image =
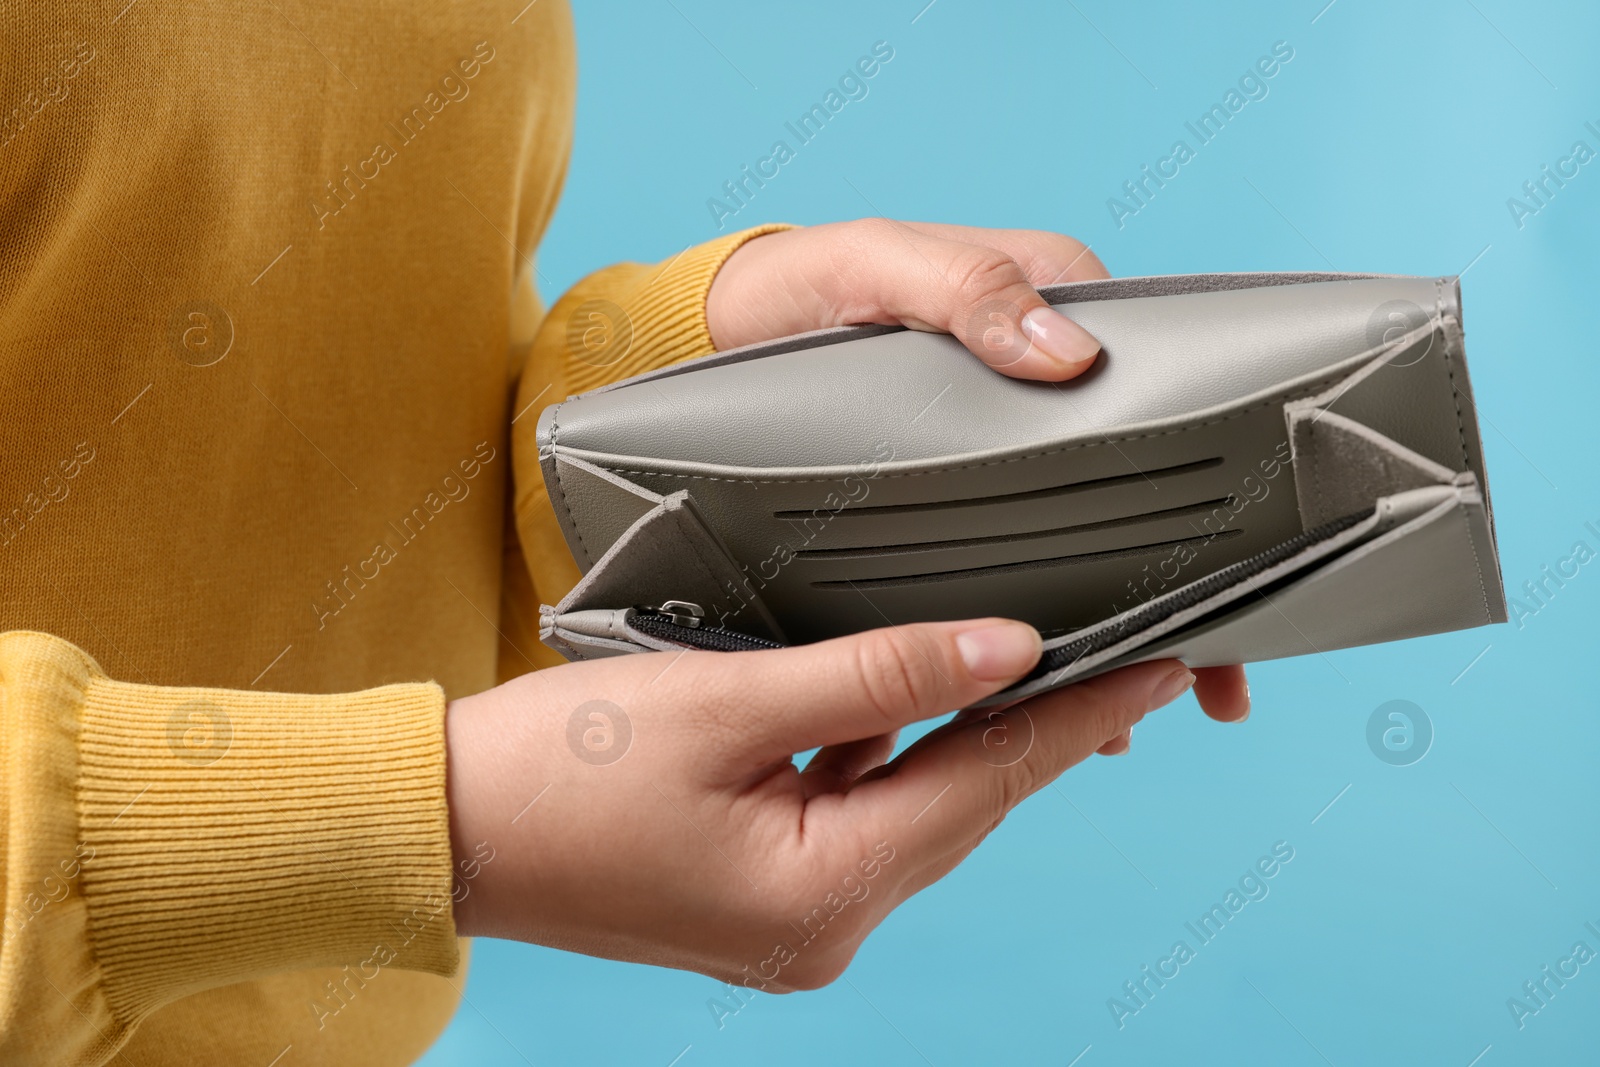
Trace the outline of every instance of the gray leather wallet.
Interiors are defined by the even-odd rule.
[[[1456,279],[1342,274],[1223,274],[1090,281],[1045,289],[1042,296],[1104,342],[1096,368],[1068,384],[1019,381],[992,372],[950,336],[871,326],[838,328],[706,356],[571,398],[544,411],[537,430],[544,481],[583,579],[559,605],[542,607],[542,639],[571,659],[686,647],[732,651],[807,642],[889,624],[995,615],[1027,620],[1045,635],[1045,655],[1032,675],[985,703],[1016,699],[1132,661],[1173,656],[1193,666],[1241,663],[1424,635],[1507,619],[1475,412],[1465,365]]]

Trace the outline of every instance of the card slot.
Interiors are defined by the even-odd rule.
[[[1298,504],[1303,525],[1310,527],[1368,505],[1379,498],[1413,489],[1453,483],[1458,473],[1348,417],[1324,408],[1302,407],[1288,412]]]
[[[829,553],[875,552],[882,549],[910,551],[923,544],[934,550],[942,546],[1052,536],[1077,528],[1086,530],[1159,521],[1164,515],[1215,507],[1237,489],[1237,480],[1224,479],[1225,466],[1220,465],[1151,483],[1138,478],[1067,495],[1048,495],[1023,499],[1002,499],[980,506],[924,511],[902,511],[892,506],[872,515],[857,513],[850,506],[834,512],[824,508],[770,524],[775,533],[784,534],[799,558],[827,558]],[[936,474],[926,479],[928,488],[937,490],[954,479]]]
[[[1293,410],[1318,409],[1342,416],[1364,426],[1409,452],[1456,472],[1473,471],[1483,480],[1476,448],[1476,429],[1466,432],[1472,421],[1470,404],[1463,404],[1468,388],[1458,354],[1461,347],[1461,329],[1455,318],[1442,314],[1377,350],[1372,358],[1325,391],[1289,405]]]
[[[1485,523],[1481,497],[1469,476],[1462,484],[1429,487],[1379,500],[1366,516],[1344,516],[1235,566],[1172,592],[1138,610],[1047,642],[1040,669],[1019,685],[995,695],[977,706],[1012,701],[1128,663],[1171,656],[1194,666],[1222,665],[1366,643],[1345,634],[1368,634],[1386,628],[1392,615],[1433,619],[1439,604],[1417,597],[1391,609],[1386,601],[1392,589],[1416,582],[1414,576],[1370,578],[1358,567],[1344,572],[1355,579],[1344,587],[1337,576],[1345,566],[1403,538],[1401,554],[1419,573],[1454,572],[1473,556],[1473,527]],[[1341,601],[1339,611],[1323,613],[1280,612],[1280,598],[1315,581]],[[1460,603],[1464,586],[1453,573],[1436,583],[1451,599],[1450,610],[1474,626],[1479,610],[1492,615],[1492,599],[1471,587],[1474,602]],[[1249,637],[1233,642],[1227,636],[1198,646],[1187,643],[1191,635],[1209,633],[1244,615],[1256,620]],[[1467,519],[1466,528],[1440,521],[1458,511]]]
[[[777,510],[773,529],[785,532],[798,558],[830,558],[831,553],[895,551],[925,544],[933,548],[958,544],[1053,536],[1070,529],[1150,522],[1183,509],[1213,508],[1239,489],[1238,478],[1229,476],[1224,456],[1148,470],[1149,478],[1137,472],[1008,494],[955,498],[956,507],[918,502],[863,506],[841,500],[834,507]],[[934,473],[917,480],[918,495],[969,490],[976,480],[945,473]],[[868,501],[887,495],[896,487],[866,480],[856,494]]]
[[[1487,510],[1474,480],[1468,478],[1449,499],[1425,515],[1303,573],[1266,597],[1254,597],[1178,630],[1111,664],[1172,656],[1198,667],[1237,661],[1239,649],[1248,648],[1256,660],[1323,653],[1348,647],[1397,640],[1506,621],[1505,600],[1496,575],[1479,566],[1490,539]],[[1393,597],[1395,588],[1428,589],[1428,596]]]
[[[884,577],[867,577],[854,579],[813,581],[811,587],[824,590],[867,590],[896,588],[901,586],[992,577],[1020,573],[1031,570],[1048,569],[1156,553],[1185,545],[1195,545],[1212,540],[1226,540],[1245,535],[1243,530],[1224,530],[1216,534],[1171,539],[1130,546],[993,565]]]
[[[761,599],[795,642],[823,639],[875,626],[996,614],[1019,618],[1052,633],[1094,624],[1271,546],[1301,531],[1282,409],[1288,398],[1309,388],[1304,382],[1232,410],[1102,441],[1034,446],[1019,456],[945,457],[927,469],[865,468],[835,477],[777,478],[731,469],[649,471],[638,461],[588,461],[659,494],[688,486],[701,513],[741,572],[733,584]],[[919,505],[942,501],[983,503],[930,509]]]
[[[1135,531],[1140,527],[1175,519],[1189,518],[1214,512],[1227,506],[1232,498],[1221,497],[1190,504],[1119,518],[1088,522],[1023,533],[1010,533],[945,540],[929,540],[871,547],[840,549],[803,549],[794,553],[796,559],[812,561],[842,561],[913,555],[923,553],[1016,544],[1052,538],[1120,529]]]
[[[1157,469],[1077,481],[1049,487],[1018,492],[959,498],[845,508],[838,516],[846,520],[858,517],[889,515],[910,515],[1058,498],[1092,490],[1151,483],[1220,466],[1225,460],[1220,455],[1199,460]],[[774,518],[785,521],[806,519],[813,513],[805,510],[786,510],[772,513]]]

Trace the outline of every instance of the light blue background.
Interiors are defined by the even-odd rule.
[[[901,908],[865,945],[847,979],[819,993],[759,998],[719,1030],[705,1004],[720,988],[708,978],[503,943],[479,942],[463,1008],[427,1064],[708,1063],[1056,1064],[1235,1063],[1526,1065],[1600,1060],[1600,961],[1589,964],[1519,1032],[1505,1002],[1580,939],[1600,951],[1600,866],[1596,647],[1600,562],[1594,562],[1520,629],[1511,625],[1255,667],[1255,714],[1242,728],[1208,723],[1189,699],[1140,725],[1130,758],[1092,760],[1028,802],[954,875]],[[1466,320],[1507,586],[1511,594],[1600,526],[1594,343],[1600,161],[1588,165],[1519,231],[1505,203],[1528,180],[1600,125],[1600,13],[1576,3],[1324,1],[1214,5],[1002,4],[949,0],[886,3],[718,4],[703,0],[576,4],[581,71],[578,136],[564,200],[539,257],[548,296],[610,261],[664,258],[717,234],[705,203],[879,39],[893,45],[895,58],[730,224],[817,222],[871,215],[1061,230],[1086,240],[1117,275],[1310,268],[1450,275],[1463,271]],[[1176,139],[1279,39],[1296,53],[1253,101],[1120,231],[1104,203]],[[1120,1032],[1105,1002],[1170,947],[1276,841],[1291,843],[1295,859]],[[1365,741],[1368,715],[1391,698],[1420,704],[1437,731],[1430,752],[1411,767],[1381,763]]]

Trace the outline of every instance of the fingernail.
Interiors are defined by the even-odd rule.
[[[1022,331],[1036,349],[1053,361],[1066,367],[1076,368],[1094,359],[1101,348],[1100,342],[1074,321],[1049,307],[1040,307],[1027,312],[1021,319]]]
[[[968,671],[977,679],[985,681],[1012,680],[1027,672],[1039,659],[1042,649],[1041,637],[1034,628],[1018,622],[1003,622],[983,625],[960,633],[956,639],[957,649]]]
[[[1191,688],[1196,678],[1188,669],[1180,667],[1164,677],[1154,688],[1151,693],[1150,710],[1155,710],[1173,701]]]

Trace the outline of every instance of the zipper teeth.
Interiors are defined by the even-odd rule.
[[[1371,516],[1371,510],[1350,514],[1315,527],[1192,583],[1174,594],[1169,600],[1134,610],[1103,629],[1048,651],[1028,678],[1033,678],[1070,665],[1083,657],[1108,648],[1142,629],[1152,626],[1230,586],[1249,579],[1307,548],[1338,535]]]
[[[743,651],[785,648],[783,644],[714,626],[688,627],[674,621],[668,616],[649,609],[635,609],[630,621],[635,628],[656,637],[710,651]]]
[[[1142,629],[1154,625],[1232,585],[1245,580],[1318,543],[1338,535],[1371,516],[1371,511],[1354,513],[1313,528],[1246,559],[1236,562],[1179,590],[1167,600],[1131,611],[1114,623],[1081,638],[1047,651],[1033,671],[1021,681],[1028,681],[1074,663],[1085,656],[1108,648]],[[668,614],[649,608],[636,608],[629,618],[635,628],[654,637],[703,650],[728,652],[783,649],[785,644],[714,626],[689,627],[676,622]]]

